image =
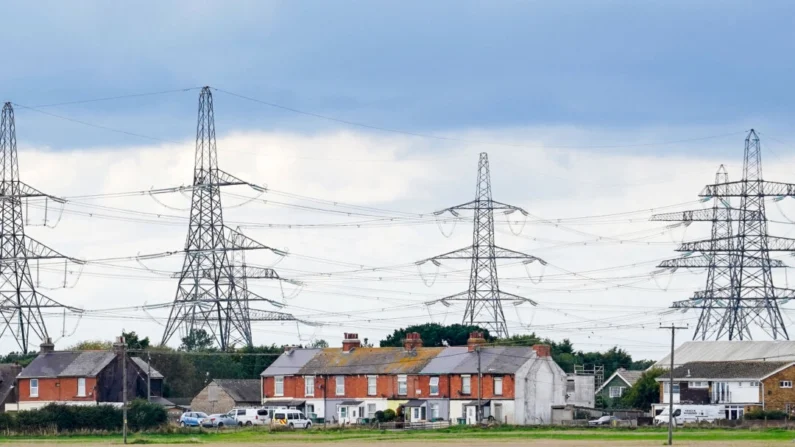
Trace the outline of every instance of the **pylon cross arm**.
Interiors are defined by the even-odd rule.
[[[734,235],[736,236],[687,242],[681,244],[677,251],[691,252],[695,251],[708,252],[729,252],[736,251],[736,247],[741,246],[742,240],[741,235]],[[771,236],[766,236],[767,244],[765,251],[795,251],[795,239]]]
[[[705,255],[676,258],[663,261],[657,266],[660,268],[709,268],[714,267],[725,268],[732,267],[735,265],[727,259],[727,255],[721,256],[711,256],[704,254]],[[762,267],[765,261],[761,258],[757,257],[746,256],[744,265],[751,267]],[[783,261],[775,259],[769,259],[769,267],[774,268],[786,268],[787,266]]]
[[[795,184],[757,180],[749,181],[737,181],[707,185],[698,196],[703,197],[743,197],[745,185],[753,183],[758,191],[753,195],[764,196],[776,196],[795,197]]]
[[[721,207],[716,210],[708,208],[704,209],[690,210],[656,214],[649,219],[652,221],[678,221],[682,222],[705,221],[725,221],[729,220],[736,221],[742,220],[751,221],[759,221],[764,219],[758,211],[752,210],[742,211],[741,209]]]

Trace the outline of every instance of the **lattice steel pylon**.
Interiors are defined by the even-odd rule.
[[[0,314],[4,322],[0,337],[9,331],[23,353],[28,353],[32,335],[43,341],[49,337],[41,309],[46,308],[67,308],[74,311],[80,310],[58,303],[37,291],[30,270],[31,261],[62,259],[70,259],[35,240],[25,234],[22,204],[22,199],[37,198],[47,198],[63,203],[63,200],[45,194],[22,182],[19,177],[18,158],[16,143],[15,119],[12,105],[9,101],[3,107],[0,122],[0,166],[2,178],[0,182],[0,299]]]
[[[532,300],[500,290],[496,260],[501,259],[509,259],[522,260],[527,263],[536,261],[546,264],[543,260],[531,255],[495,246],[494,225],[494,210],[503,210],[507,212],[520,212],[526,216],[529,214],[522,208],[494,201],[492,197],[488,156],[485,152],[480,154],[479,160],[475,200],[436,212],[437,216],[448,211],[457,217],[460,210],[470,210],[474,212],[473,245],[421,261],[418,264],[430,261],[436,264],[441,260],[450,259],[471,259],[469,287],[466,291],[437,300],[446,303],[450,301],[467,301],[462,324],[475,325],[487,328],[493,336],[504,338],[509,335],[503,308],[503,302],[508,301],[516,303],[526,302],[534,305],[538,304]]]
[[[280,279],[273,269],[248,267],[234,256],[235,251],[265,249],[284,256],[284,253],[261,244],[224,225],[220,188],[226,186],[247,185],[259,191],[263,189],[220,170],[218,164],[212,94],[210,87],[204,87],[200,93],[189,230],[185,246],[185,257],[182,271],[175,275],[179,280],[176,296],[161,342],[164,346],[179,329],[184,336],[199,328],[207,331],[214,339],[220,349],[227,350],[239,345],[253,346],[250,303],[258,301],[269,303],[277,307],[283,307],[281,303],[261,297],[248,290],[246,278],[259,278]],[[257,310],[257,321],[295,321],[292,315],[279,312]]]
[[[752,129],[746,137],[742,180],[733,182],[726,180],[705,187],[699,196],[719,200],[726,203],[733,198],[740,198],[739,209],[725,208],[726,215],[721,220],[731,219],[737,222],[736,234],[720,235],[713,234],[710,239],[683,243],[677,250],[690,253],[699,252],[714,265],[722,267],[721,284],[707,282],[707,289],[695,293],[692,299],[674,303],[673,308],[702,309],[702,314],[696,334],[708,334],[716,339],[740,340],[752,338],[751,328],[754,324],[773,339],[790,339],[778,305],[795,297],[795,290],[775,287],[772,278],[772,268],[787,267],[780,261],[770,259],[770,251],[795,251],[795,239],[769,236],[767,232],[767,219],[765,213],[765,197],[795,197],[795,184],[764,181],[762,177],[761,146],[757,133]],[[702,323],[705,311],[721,313],[721,317],[708,319]],[[672,261],[680,264],[688,262],[681,259]],[[666,220],[659,217],[666,215],[657,215],[654,220]]]

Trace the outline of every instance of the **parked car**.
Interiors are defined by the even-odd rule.
[[[594,420],[591,420],[587,423],[591,426],[593,426],[612,425],[613,421],[617,421],[618,419],[614,416],[603,416],[599,418]]]
[[[179,424],[181,427],[192,426],[200,426],[202,420],[208,417],[206,413],[200,412],[187,412],[182,414],[179,420]]]
[[[212,414],[205,418],[201,422],[202,427],[215,427],[220,428],[239,425],[235,417],[235,411],[231,411],[225,414]]]
[[[230,412],[236,420],[238,425],[243,425],[248,426],[265,424],[270,419],[268,409],[246,408],[236,408],[230,411]]]
[[[286,426],[290,428],[303,428],[307,429],[311,427],[312,423],[301,411],[286,409],[273,410],[273,418],[271,422],[272,425],[277,425]]]

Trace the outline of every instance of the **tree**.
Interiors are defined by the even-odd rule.
[[[150,341],[148,337],[142,339],[137,335],[135,331],[128,332],[122,331],[122,335],[125,340],[128,349],[133,350],[147,350],[150,346]]]
[[[323,339],[316,339],[318,340],[314,340],[309,347],[319,349],[328,348],[329,346],[328,342]]]
[[[178,350],[191,352],[198,351],[209,351],[214,345],[214,341],[210,335],[203,329],[191,329],[188,335],[187,335],[181,339],[182,343]]]
[[[467,344],[470,333],[475,331],[482,332],[486,341],[493,341],[494,339],[488,332],[488,330],[475,326],[467,326],[459,324],[454,324],[445,326],[435,323],[425,323],[427,324],[409,326],[405,328],[398,329],[379,343],[381,347],[402,347],[407,333],[418,332],[423,342],[423,346],[430,347],[437,347],[444,346],[446,342],[450,346],[462,346]]]
[[[95,340],[86,340],[78,343],[66,349],[69,351],[77,351],[100,350],[111,350],[113,347],[113,343],[109,341]]]
[[[659,391],[659,383],[654,380],[666,372],[660,368],[654,368],[644,372],[635,384],[627,391],[623,397],[622,402],[625,407],[639,409],[645,411],[649,411],[653,403],[659,403],[660,392]]]

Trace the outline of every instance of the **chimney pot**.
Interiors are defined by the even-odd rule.
[[[551,347],[548,345],[540,344],[536,344],[538,345],[533,345],[532,348],[535,352],[538,357],[550,357],[551,355]]]
[[[468,352],[472,352],[475,351],[476,347],[483,345],[486,343],[483,333],[479,331],[474,331],[476,332],[471,332],[467,344],[468,348]]]

